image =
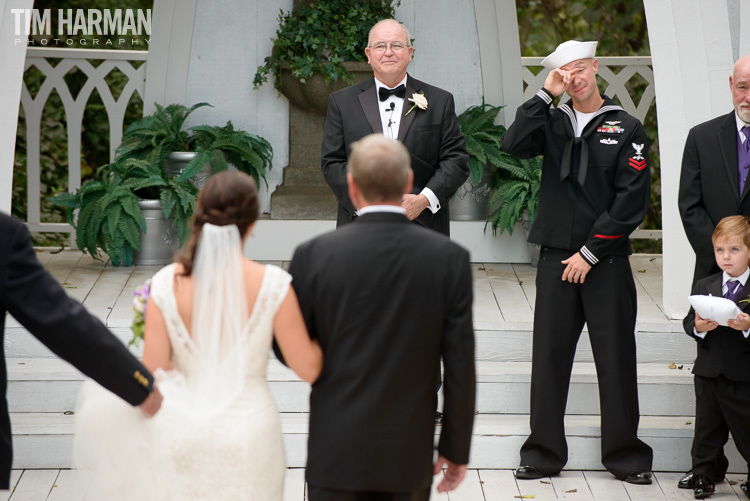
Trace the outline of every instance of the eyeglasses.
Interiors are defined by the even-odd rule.
[[[376,52],[382,52],[386,51],[387,47],[390,46],[390,49],[395,52],[399,52],[404,50],[408,47],[406,45],[400,42],[392,42],[388,43],[384,42],[380,42],[368,47],[372,50]]]

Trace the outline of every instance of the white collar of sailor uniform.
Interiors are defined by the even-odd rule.
[[[556,108],[567,115],[572,125],[573,131],[577,131],[577,120],[575,112],[573,108],[566,103],[561,105]],[[596,111],[591,114],[590,121],[602,114],[611,111],[625,111],[621,106],[614,104],[609,105],[605,104],[600,108]]]

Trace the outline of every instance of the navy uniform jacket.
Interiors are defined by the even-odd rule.
[[[718,326],[714,331],[709,331],[703,339],[694,335],[695,317],[695,312],[692,307],[683,321],[685,332],[697,341],[697,357],[693,370],[693,374],[704,377],[717,377],[721,375],[730,380],[746,382],[750,381],[750,340],[744,337],[742,332],[726,326]],[[692,295],[705,295],[722,296],[722,271],[704,278],[698,281],[692,291]],[[750,279],[745,286],[737,299],[738,306],[746,313],[750,313],[750,303],[743,301],[750,299]]]
[[[515,120],[502,138],[503,151],[522,159],[544,155],[538,212],[529,236],[529,242],[551,247],[579,251],[582,257],[592,266],[609,255],[627,255],[632,253],[628,236],[644,219],[650,196],[650,164],[648,154],[649,144],[642,124],[605,95],[603,105],[584,130],[581,138],[574,138],[576,121],[571,100],[555,109],[550,108],[553,98],[544,88],[518,109]]]

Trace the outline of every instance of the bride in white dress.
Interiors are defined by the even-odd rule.
[[[177,262],[160,270],[153,278],[147,311],[143,363],[154,375],[164,399],[161,409],[153,419],[145,420],[139,412],[93,384],[84,387],[77,410],[74,461],[79,468],[91,470],[93,481],[86,500],[251,500],[274,501],[282,499],[285,464],[280,419],[265,378],[273,334],[289,366],[304,380],[314,383],[322,368],[322,352],[317,341],[310,341],[288,273],[275,266],[258,264],[243,257],[242,247],[258,215],[257,191],[251,177],[237,171],[226,171],[211,177],[198,196],[191,238]]]

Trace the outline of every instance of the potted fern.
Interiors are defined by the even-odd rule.
[[[401,1],[385,0],[310,0],[296,1],[291,11],[279,14],[279,24],[271,53],[258,68],[253,80],[254,88],[258,88],[271,77],[274,87],[299,108],[322,114],[326,113],[328,96],[331,92],[373,76],[366,59],[364,50],[367,45],[370,28],[379,20],[395,17],[394,7],[399,5]]]
[[[100,250],[109,255],[113,265],[150,264],[165,264],[170,261],[174,253],[186,240],[189,234],[189,225],[194,209],[198,188],[190,182],[189,172],[185,171],[175,178],[169,177],[164,170],[146,159],[120,158],[98,170],[96,178],[85,182],[75,193],[63,193],[52,198],[53,202],[66,208],[68,222],[76,229],[76,243],[79,249],[98,259]],[[152,215],[146,219],[144,213]]]
[[[223,126],[200,125],[185,129],[184,124],[190,114],[199,108],[212,105],[206,103],[199,103],[189,108],[182,105],[174,104],[164,107],[157,104],[155,113],[131,124],[124,132],[121,144],[116,151],[117,158],[126,160],[131,159],[148,160],[152,165],[165,169],[168,175],[174,177],[185,171],[186,177],[199,187],[203,185],[207,177],[213,173],[227,169],[229,164],[250,175],[259,183],[261,178],[265,181],[266,170],[272,167],[273,150],[270,144],[263,138],[241,130],[236,130],[230,120]]]
[[[542,169],[542,157],[540,156],[529,159],[519,159],[501,151],[501,160],[498,164],[498,170],[495,182],[497,189],[491,200],[493,211],[489,217],[494,235],[499,228],[501,235],[505,230],[511,235],[517,222],[521,221],[527,233],[534,220],[537,210]]]
[[[496,125],[495,121],[502,106],[493,106],[484,102],[480,105],[471,106],[458,116],[459,127],[465,138],[467,151],[469,155],[468,166],[470,170],[470,177],[457,191],[450,203],[451,220],[486,220],[489,212],[493,177],[503,157],[500,141],[506,129],[503,125]]]

